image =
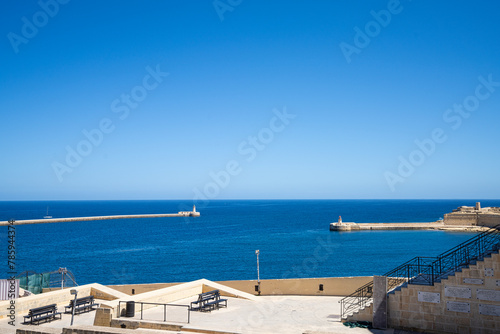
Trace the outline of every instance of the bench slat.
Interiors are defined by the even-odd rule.
[[[215,290],[203,293],[198,295],[198,300],[191,302],[191,311],[210,311],[217,308],[222,307],[227,307],[227,299],[221,299],[219,290]],[[198,305],[194,308],[193,305]]]
[[[46,320],[50,321],[50,319],[55,320],[57,315],[60,315],[60,320],[62,316],[60,312],[57,312],[57,304],[53,304],[40,307],[30,309],[27,316],[24,316],[24,324],[39,324],[41,320]]]

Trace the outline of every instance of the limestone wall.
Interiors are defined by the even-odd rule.
[[[475,213],[452,213],[450,214],[445,214],[444,216],[444,220],[443,220],[445,225],[460,225],[465,226],[470,225],[474,226],[477,225],[477,214]]]
[[[388,326],[391,328],[414,331],[423,331],[431,333],[500,333],[500,254],[493,254],[492,257],[471,266],[433,286],[411,285],[393,294],[388,294]],[[360,311],[347,319],[347,321],[370,321],[373,316],[373,308],[369,307]]]
[[[327,278],[288,279],[261,280],[261,295],[313,295],[344,296],[349,295],[359,287],[371,281],[372,277],[331,277]],[[182,283],[162,283],[158,284],[113,285],[109,287],[131,295],[134,288],[135,294],[152,291]],[[236,281],[218,281],[217,283],[245,292],[256,295],[255,287],[257,280],[238,280]],[[319,288],[319,284],[323,284],[323,292]]]
[[[15,311],[17,315],[16,321],[20,322],[24,321],[21,316],[28,313],[29,309],[52,304],[57,304],[59,312],[64,310],[63,306],[68,305],[70,300],[71,300],[75,297],[70,294],[70,289],[65,289],[48,293],[29,296],[15,299]],[[9,312],[7,308],[10,304],[10,300],[0,301],[0,319],[8,316]],[[91,292],[91,288],[88,284],[87,286],[81,286],[76,288],[79,296],[89,296]]]
[[[500,224],[500,215],[498,214],[480,214],[478,217],[478,225],[493,227],[499,224]]]
[[[38,327],[36,328],[17,328],[15,333],[18,334],[61,334],[61,329],[53,328],[45,328],[36,326]]]

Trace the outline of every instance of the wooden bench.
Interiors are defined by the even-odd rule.
[[[44,320],[48,322],[56,319],[56,316],[59,315],[60,320],[62,316],[60,312],[57,312],[57,308],[56,304],[52,304],[46,306],[30,309],[28,315],[24,316],[24,320],[23,324],[35,324],[39,325],[40,321]]]
[[[218,309],[222,307],[227,307],[227,299],[221,299],[219,289],[199,294],[198,300],[191,302],[190,308],[192,311],[196,311],[209,312],[215,309]]]
[[[92,296],[87,296],[89,297],[85,297],[76,299],[76,303],[75,304],[75,300],[71,300],[69,305],[65,307],[65,313],[72,313],[73,311],[73,307],[75,307],[75,314],[77,314],[85,312],[89,312],[96,309],[94,307],[99,305],[96,303],[94,303],[94,297]]]

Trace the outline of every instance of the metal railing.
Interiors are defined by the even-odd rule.
[[[500,249],[500,225],[498,225],[483,232],[436,257],[416,257],[383,275],[387,277],[387,293],[404,284],[433,285],[453,273],[471,264],[472,262],[484,259],[485,256]],[[353,293],[345,297],[338,302],[341,304],[341,319],[371,304],[373,293],[373,280],[359,288]]]
[[[167,320],[167,306],[188,308],[187,309],[187,323],[190,323],[190,315],[191,309],[189,305],[171,304],[160,303],[138,302],[133,301],[134,305],[139,304],[141,304],[141,310],[140,308],[141,315],[141,319],[139,320],[143,320],[144,304],[149,305],[163,306],[163,321],[166,322]],[[122,317],[121,316],[121,303],[131,303],[128,301],[119,301],[118,310],[119,310],[118,314],[118,318]],[[136,312],[134,306],[134,313]]]

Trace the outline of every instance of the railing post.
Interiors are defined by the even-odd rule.
[[[443,274],[442,270],[443,272],[442,267],[442,260],[440,256],[439,259],[439,274],[441,275]]]
[[[339,301],[341,302],[341,320],[343,318],[344,312],[344,306],[343,308],[344,301],[343,300]]]
[[[143,320],[143,302],[141,302],[141,320]]]
[[[166,322],[166,304],[164,304],[164,322]]]

